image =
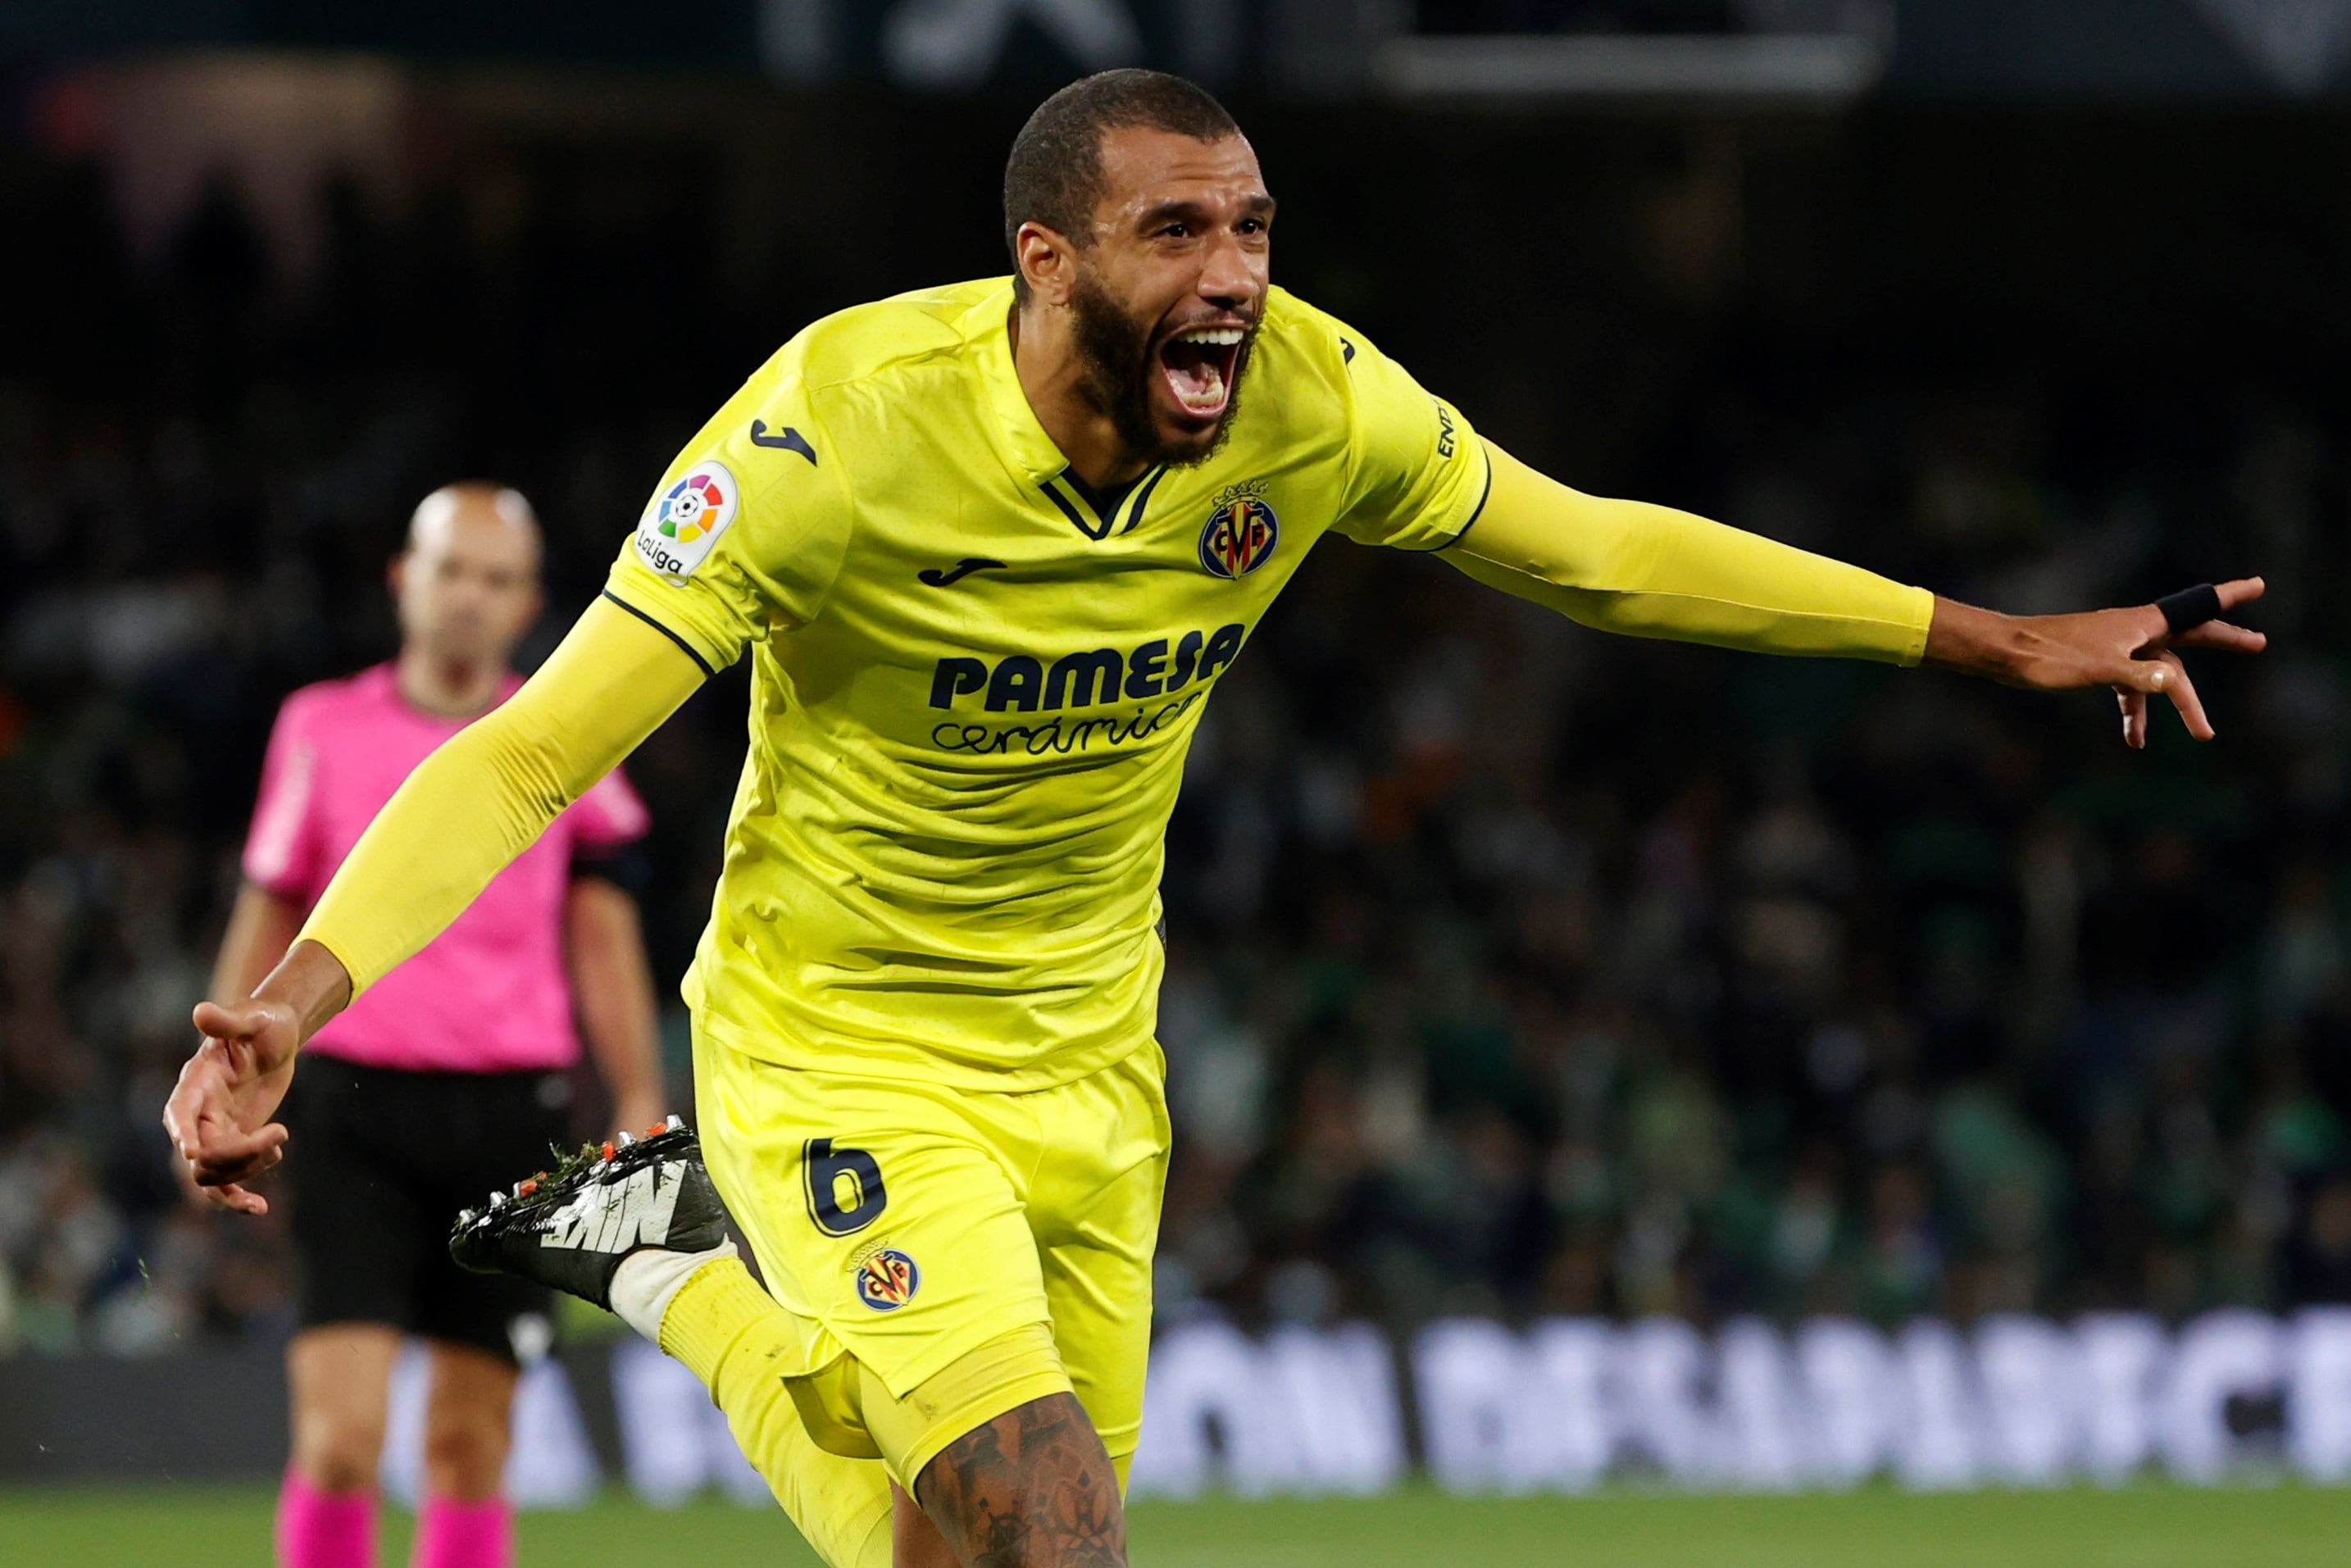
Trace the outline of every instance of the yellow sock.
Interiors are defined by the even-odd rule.
[[[810,1436],[776,1366],[794,1364],[800,1348],[792,1321],[754,1281],[739,1259],[728,1256],[704,1265],[678,1290],[661,1320],[660,1349],[686,1365],[709,1389],[743,1452],[768,1483],[788,1515],[831,1568],[890,1568],[892,1558],[892,1502],[888,1477],[880,1460],[845,1458],[820,1449]]]

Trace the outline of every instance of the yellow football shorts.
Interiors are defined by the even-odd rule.
[[[1111,1066],[1063,1086],[1020,1092],[972,1092],[925,1082],[779,1066],[736,1051],[695,1030],[697,1128],[716,1187],[752,1245],[769,1294],[799,1322],[805,1351],[795,1369],[781,1369],[813,1437],[833,1452],[860,1451],[826,1414],[860,1379],[843,1375],[844,1354],[898,1401],[974,1352],[1033,1325],[1047,1323],[1068,1381],[1123,1474],[1139,1435],[1151,1317],[1151,1270],[1170,1145],[1162,1051],[1150,1041]],[[1063,1385],[1051,1382],[972,1413],[933,1409],[904,1453],[882,1453],[906,1489],[940,1448],[1008,1409]]]

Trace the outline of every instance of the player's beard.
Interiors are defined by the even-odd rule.
[[[1160,432],[1153,406],[1153,379],[1162,373],[1151,323],[1138,322],[1116,302],[1093,277],[1081,272],[1071,293],[1072,342],[1083,371],[1085,393],[1093,406],[1111,420],[1115,433],[1129,453],[1153,465],[1192,466],[1207,461],[1224,444],[1238,410],[1253,338],[1244,340],[1233,366],[1233,387],[1210,440],[1202,446],[1169,442]]]

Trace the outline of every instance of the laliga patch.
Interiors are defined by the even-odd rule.
[[[1218,579],[1232,580],[1252,573],[1272,555],[1279,540],[1279,522],[1273,508],[1251,481],[1219,493],[1199,538],[1198,558],[1203,570]]]
[[[697,464],[650,504],[635,532],[635,547],[642,559],[655,571],[674,580],[692,575],[737,515],[740,495],[737,480],[724,464],[713,459]]]
[[[894,1311],[910,1301],[920,1287],[920,1271],[914,1261],[905,1253],[894,1249],[881,1249],[864,1258],[856,1267],[856,1287],[860,1299],[870,1308],[880,1312]]]

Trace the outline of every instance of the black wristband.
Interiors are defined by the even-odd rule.
[[[2158,599],[2156,606],[2164,617],[2170,635],[2180,634],[2218,617],[2222,610],[2216,587],[2209,582]]]

